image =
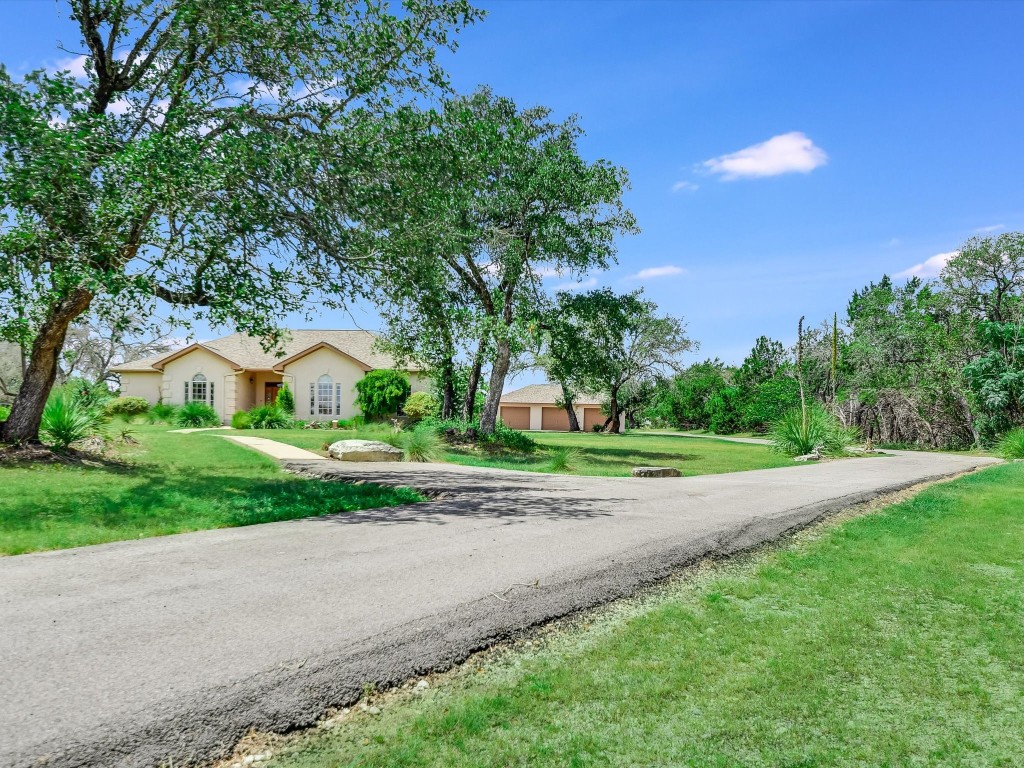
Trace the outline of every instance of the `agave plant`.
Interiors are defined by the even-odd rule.
[[[73,443],[100,433],[106,420],[101,407],[93,406],[89,402],[77,398],[65,388],[58,388],[53,391],[44,408],[40,428],[40,433],[44,440],[57,450],[65,450]]]
[[[813,404],[807,408],[806,419],[800,408],[795,408],[787,412],[776,422],[772,425],[769,436],[774,448],[779,452],[792,456],[806,455],[817,451],[829,455],[841,455],[857,440],[855,430],[844,426],[839,420],[818,404]]]

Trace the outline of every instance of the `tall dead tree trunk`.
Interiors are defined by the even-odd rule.
[[[55,305],[39,328],[32,347],[22,384],[6,421],[0,424],[0,442],[16,443],[37,442],[43,410],[56,378],[59,360],[65,341],[67,332],[72,322],[87,310],[93,298],[93,294],[82,287],[73,290]]]

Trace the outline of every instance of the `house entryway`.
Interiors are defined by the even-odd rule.
[[[282,383],[283,382],[266,382],[264,385],[264,404],[269,405],[275,405]]]

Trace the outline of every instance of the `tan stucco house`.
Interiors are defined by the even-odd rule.
[[[126,363],[111,369],[120,376],[121,395],[142,397],[153,403],[161,402],[178,405],[195,399],[211,405],[226,424],[237,411],[250,409],[256,405],[275,402],[281,385],[287,382],[294,395],[297,419],[324,421],[350,418],[357,415],[355,384],[370,370],[394,368],[394,359],[374,348],[375,334],[360,330],[291,330],[279,347],[266,353],[257,338],[239,333],[210,341],[198,342],[165,354]],[[430,384],[416,368],[407,371],[413,391],[426,390]]]
[[[530,385],[503,394],[499,402],[500,418],[505,425],[513,429],[541,431],[569,431],[569,418],[565,409],[556,404],[562,394],[560,385],[547,383]],[[595,425],[603,425],[607,418],[601,409],[601,398],[592,395],[580,394],[573,405],[579,425],[585,431],[590,432]]]

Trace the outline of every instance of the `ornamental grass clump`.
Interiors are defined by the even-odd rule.
[[[775,450],[790,456],[801,456],[817,452],[826,455],[843,455],[856,440],[856,433],[854,429],[846,427],[835,417],[818,404],[812,404],[806,408],[806,415],[799,407],[789,410],[771,426],[769,437]]]
[[[99,434],[106,420],[102,407],[98,407],[85,400],[78,398],[66,388],[60,388],[53,391],[44,408],[40,428],[40,434],[44,441],[57,450],[65,450],[73,443]]]
[[[413,430],[403,433],[401,446],[405,453],[405,460],[412,462],[431,462],[438,461],[442,454],[442,441],[434,429],[427,427],[419,427]]]
[[[552,472],[573,472],[577,469],[583,454],[577,447],[560,447],[554,448],[550,451],[550,459],[546,469]]]
[[[998,443],[997,448],[999,455],[1008,460],[1024,460],[1024,428],[1017,428],[1007,433]]]

